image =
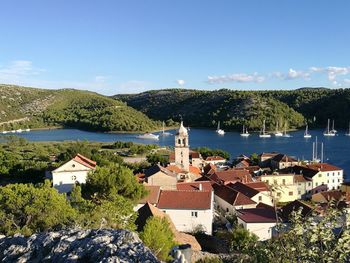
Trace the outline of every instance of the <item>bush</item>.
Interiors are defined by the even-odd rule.
[[[176,245],[174,241],[174,235],[170,227],[169,221],[165,218],[151,217],[147,221],[142,232],[140,233],[140,237],[146,246],[150,248],[157,258],[164,261],[169,259],[169,253],[172,247]]]

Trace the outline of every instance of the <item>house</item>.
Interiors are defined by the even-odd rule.
[[[271,159],[275,156],[279,154],[280,153],[274,152],[270,152],[272,153],[261,153],[258,157],[258,163],[260,167],[270,167],[271,165]]]
[[[203,167],[203,159],[200,153],[195,151],[190,150],[189,156],[190,160],[190,164],[191,163],[193,167],[198,167],[196,168],[202,169]]]
[[[96,162],[93,161],[78,153],[74,158],[57,168],[51,172],[52,175],[53,187],[57,189],[61,193],[67,193],[71,191],[73,187],[76,183],[85,184],[89,172],[96,170]]]
[[[144,186],[145,188],[148,193],[145,197],[138,201],[138,204],[134,207],[134,211],[138,211],[140,207],[144,206],[147,202],[148,203],[155,206],[158,204],[161,188],[160,186],[152,185],[147,185],[145,184]]]
[[[195,251],[199,251],[201,250],[201,246],[200,245],[194,236],[184,233],[177,231],[175,226],[171,219],[168,215],[149,203],[145,203],[138,211],[138,215],[135,221],[136,226],[138,231],[142,231],[148,219],[152,217],[165,218],[166,218],[170,226],[171,231],[174,235],[174,241],[178,244],[189,244],[191,245],[191,249]]]
[[[244,228],[257,236],[260,241],[268,240],[274,236],[276,232],[276,228],[277,222],[276,212],[272,209],[261,208],[257,208],[237,210],[237,218],[238,224]]]
[[[226,184],[238,182],[246,183],[253,182],[252,176],[251,176],[249,171],[245,169],[231,169],[222,171],[217,170],[212,174],[208,176],[209,179],[219,184]]]
[[[214,184],[213,186],[214,192],[214,198],[217,208],[225,212],[226,213],[232,214],[236,214],[236,210],[241,209],[255,208],[257,204],[257,202],[252,200],[252,199],[244,194],[225,185]]]
[[[339,189],[343,182],[343,169],[326,163],[313,163],[315,164],[302,165],[293,167],[295,174],[301,174],[305,177],[311,179],[313,188],[312,189],[311,194],[317,193],[321,191],[334,190]]]
[[[298,198],[299,199],[306,199],[310,197],[311,196],[312,186],[312,179],[302,176],[304,175],[295,174],[294,177],[294,181],[297,186]]]
[[[274,198],[278,202],[290,202],[295,200],[298,199],[298,195],[297,184],[295,184],[294,179],[294,174],[281,174],[275,173],[271,175],[262,175],[261,174],[260,179],[262,182],[266,182],[270,187]]]
[[[195,181],[197,182],[192,182],[178,183],[176,186],[177,190],[185,190],[190,191],[188,190],[194,191],[192,190],[205,191],[213,191],[213,188],[211,182],[207,181],[199,182]]]
[[[217,170],[216,166],[210,163],[206,165],[205,165],[203,169],[203,174],[209,176],[213,174]]]
[[[273,201],[271,197],[271,193],[269,189],[267,184],[263,182],[256,182],[244,184],[240,182],[237,182],[233,184],[231,183],[226,186],[237,191],[243,194],[251,199],[257,203],[263,203],[267,205],[273,205]]]
[[[215,165],[220,164],[224,164],[226,161],[226,159],[220,156],[209,156],[205,159],[204,163],[205,161],[205,164],[210,164],[208,163]]]
[[[157,164],[145,170],[144,173],[145,182],[149,185],[153,185],[160,186],[162,190],[163,189],[176,189],[176,184],[178,180],[177,174]]]
[[[337,203],[344,200],[345,198],[345,196],[341,191],[337,190],[330,190],[332,191],[328,191],[316,193],[312,195],[312,201],[316,202],[317,203],[330,203],[332,202]]]
[[[305,202],[300,200],[296,200],[294,201],[289,203],[279,209],[279,216],[283,222],[289,222],[292,216],[292,213],[300,211],[302,217],[304,218],[308,216],[311,216],[314,210],[315,210],[314,207],[313,207]]]
[[[169,216],[173,222],[177,230],[183,232],[192,232],[202,228],[207,234],[211,235],[212,233],[213,213],[214,215],[213,206],[213,199],[214,199],[212,191],[198,190],[163,190],[160,195],[157,207]]]
[[[235,167],[238,168],[246,168],[250,166],[251,164],[249,160],[244,159],[235,164]]]
[[[283,154],[277,154],[270,159],[271,167],[274,170],[278,170],[283,169],[294,166],[299,164],[299,161],[296,159],[287,155]]]

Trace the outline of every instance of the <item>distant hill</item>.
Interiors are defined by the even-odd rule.
[[[267,129],[274,130],[278,121],[282,126],[286,123],[289,128],[299,128],[304,126],[307,121],[311,127],[325,127],[328,118],[335,119],[336,127],[346,128],[350,119],[350,90],[346,89],[304,88],[295,90],[247,91],[228,90],[226,89],[212,91],[177,89],[160,90],[150,91],[138,94],[122,95],[117,95],[113,98],[124,101],[130,106],[143,112],[148,116],[154,119],[161,120],[169,120],[167,119],[179,120],[179,115],[182,115],[187,125],[201,127],[215,127],[219,120],[225,129],[241,129],[243,124],[254,130],[260,130],[264,118],[266,119]]]
[[[89,130],[103,131],[107,132],[114,131],[150,131],[160,128],[160,123],[150,119],[144,114],[128,106],[123,102],[91,92],[85,91],[64,89],[62,90],[48,90],[31,88],[9,85],[0,85],[0,130],[20,128],[41,128],[54,126],[73,127]]]

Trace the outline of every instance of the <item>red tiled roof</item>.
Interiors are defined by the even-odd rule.
[[[251,183],[246,183],[245,185],[257,190],[258,191],[260,192],[265,191],[270,191],[267,183],[265,182],[249,182]]]
[[[335,190],[331,191],[327,191],[318,193],[321,194],[325,199],[325,200],[329,202],[334,200],[335,201],[339,201],[345,198],[344,197],[344,196],[342,192],[340,191]]]
[[[190,151],[189,155],[190,153],[190,158],[200,158],[200,153],[195,151]]]
[[[181,173],[182,171],[182,169],[175,165],[169,165],[165,168],[172,172],[177,173]]]
[[[272,153],[261,153],[260,156],[263,157],[271,157],[271,158],[279,154],[280,153],[274,152],[270,152]]]
[[[159,197],[160,193],[160,186],[148,185],[144,185],[145,189],[149,191],[148,195],[139,201],[140,204],[144,204],[148,202],[148,203],[153,204],[157,204],[158,202]]]
[[[89,168],[94,169],[96,168],[96,162],[91,160],[84,156],[78,153],[73,159],[75,161]]]
[[[248,170],[236,169],[228,169],[230,170],[222,171],[215,171],[215,173],[209,176],[210,179],[218,183],[222,183],[223,182],[225,184],[239,182],[247,183],[248,182],[253,182],[252,178]]]
[[[206,210],[211,208],[211,191],[190,191],[168,190],[162,190],[159,199],[158,205],[157,207],[161,209],[191,209]]]
[[[250,198],[251,198],[258,194],[259,192],[259,191],[244,184],[239,182],[237,182],[233,184],[231,183],[226,186],[237,191],[244,194],[246,196]]]
[[[301,214],[304,218],[305,217],[311,214],[314,209],[309,205],[299,200],[294,200],[296,201],[291,202],[284,206],[279,210],[280,215],[284,221],[288,221],[293,212],[297,212],[297,211],[301,210]]]
[[[247,223],[273,223],[277,221],[275,211],[271,210],[272,209],[260,208],[253,208],[251,209],[247,209],[237,210],[238,214],[238,217],[243,221]]]
[[[196,175],[201,175],[201,170],[197,167],[190,165],[189,168],[189,172]]]
[[[310,182],[311,180],[306,178],[302,175],[296,175],[298,174],[294,175],[294,180],[297,182]]]
[[[199,190],[200,185],[202,185],[202,190],[205,191],[212,191],[213,188],[212,187],[211,182],[205,181],[201,182],[197,182],[183,183],[177,183],[176,187],[178,191],[179,190]]]
[[[214,192],[214,194],[224,200],[228,203],[234,206],[256,204],[256,202],[251,199],[247,196],[235,190],[224,185],[213,184]]]
[[[312,164],[306,165],[306,167],[313,170],[325,172],[330,171],[338,171],[342,170],[342,169],[333,165],[325,163],[314,163],[316,164]]]
[[[216,169],[216,166],[214,164],[210,163],[209,163],[204,167],[203,171],[204,169],[204,174],[208,174],[210,175],[214,173]]]
[[[278,154],[272,157],[272,159],[273,161],[278,162],[296,162],[299,161],[294,158],[290,156],[283,154]]]
[[[205,161],[225,161],[226,159],[220,156],[208,156]]]

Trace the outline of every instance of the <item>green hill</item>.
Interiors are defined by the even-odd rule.
[[[287,123],[288,128],[297,128],[303,126],[305,122],[304,117],[286,104],[281,101],[257,92],[236,91],[230,90],[206,91],[194,90],[173,89],[167,90],[151,91],[135,95],[119,95],[115,97],[122,100],[130,106],[140,110],[152,118],[160,120],[166,120],[170,119],[179,120],[180,114],[188,125],[199,127],[216,127],[218,120],[225,129],[241,129],[243,124],[252,129],[259,130],[265,118],[268,129],[275,129],[277,121],[283,125]]]
[[[350,118],[350,89],[303,88],[295,90],[248,91],[226,90],[226,89],[211,91],[176,89],[150,91],[138,94],[128,95],[116,95],[114,97],[125,102],[130,106],[143,112],[150,117],[159,120],[166,120],[170,119],[179,120],[179,115],[182,115],[187,125],[201,127],[215,127],[217,122],[220,121],[225,129],[240,129],[244,123],[250,129],[259,130],[262,124],[263,119],[266,119],[267,129],[274,130],[277,121],[284,126],[286,122],[289,128],[299,128],[305,125],[306,121],[312,127],[325,127],[328,118],[334,119],[337,128],[347,128]]]
[[[73,127],[83,129],[109,132],[114,131],[126,131],[131,132],[156,130],[160,127],[160,123],[152,120],[142,113],[128,106],[124,103],[120,101],[88,91],[72,90],[65,89],[61,90],[48,90],[31,88],[8,85],[0,85],[0,129],[33,128],[40,128],[56,126]]]

